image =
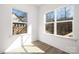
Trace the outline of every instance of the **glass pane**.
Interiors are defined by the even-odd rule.
[[[46,22],[53,22],[54,20],[54,12],[50,12],[46,14]]]
[[[60,21],[65,20],[65,8],[61,8],[57,10],[57,21]]]
[[[12,15],[14,20],[12,21],[19,22],[27,22],[27,13],[16,9],[12,9]],[[16,19],[15,20],[15,18],[16,18]]]
[[[72,31],[72,22],[60,22],[62,23],[57,23],[57,34],[59,35],[71,37],[73,36]]]
[[[55,34],[54,33],[54,23],[49,23],[51,24],[46,24],[46,29],[47,33]]]
[[[27,24],[19,23],[13,23],[13,34],[20,34],[28,32],[27,31]]]
[[[67,6],[66,9],[66,20],[73,20],[73,6]]]
[[[64,7],[57,10],[57,21],[69,20],[73,20],[73,6],[66,6],[68,7]]]

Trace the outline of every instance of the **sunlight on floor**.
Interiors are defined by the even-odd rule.
[[[25,44],[24,45],[31,44],[32,46],[31,41],[33,40],[31,39],[31,35],[28,34],[22,34],[22,35],[16,36],[13,39],[15,39],[15,40],[10,47],[5,51],[6,52],[10,51],[11,50],[17,48],[17,47],[21,47],[21,45]],[[17,37],[17,38],[16,37]],[[15,38],[16,38],[16,39]]]
[[[44,53],[46,52],[42,50],[38,47],[33,45],[30,45],[26,46],[24,48],[20,47],[15,49],[13,49],[7,52],[10,53],[18,53],[16,52],[21,53]]]
[[[26,46],[25,48],[28,53],[45,53],[45,51],[44,51],[38,47],[36,46]]]

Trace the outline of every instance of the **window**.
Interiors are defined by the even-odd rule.
[[[16,9],[12,9],[12,21],[13,19],[12,25],[13,23],[12,27],[12,31],[13,35],[18,34],[27,33],[27,13]]]
[[[49,33],[53,34],[54,32],[54,12],[50,12],[46,14],[46,31]]]
[[[71,5],[61,8],[55,10],[55,11],[52,11],[53,13],[51,14],[51,12],[46,14],[46,31],[48,31],[50,34],[56,34],[57,35],[65,36],[65,37],[73,37],[73,26],[72,25],[73,25],[73,6]],[[56,26],[54,26],[54,23]],[[51,19],[53,19],[53,21]],[[54,31],[56,31],[54,32]],[[54,30],[55,29],[55,30]]]

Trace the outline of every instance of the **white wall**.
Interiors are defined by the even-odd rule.
[[[36,16],[37,16],[37,10],[35,6],[32,5],[24,5],[23,3],[22,5],[16,4],[15,5],[12,5],[12,4],[10,5],[10,4],[3,4],[3,5],[0,5],[0,7],[1,9],[0,9],[0,27],[1,29],[0,29],[0,50],[2,52],[7,49],[8,47],[11,46],[12,43],[18,38],[18,36],[12,36],[12,28],[11,27],[13,27],[11,25],[12,24],[12,19],[11,18],[12,16],[11,16],[11,10],[12,8],[15,8],[15,9],[21,10],[28,13],[28,32],[27,34],[29,38],[32,39],[32,41],[37,39],[37,25],[36,24],[38,23],[36,22],[37,21],[37,17]],[[18,41],[18,43],[17,44],[20,44],[22,42]],[[31,27],[32,27],[32,28]],[[31,29],[30,29],[31,28]],[[27,37],[27,36],[26,36]]]
[[[1,40],[3,37],[2,38],[3,33],[1,32],[2,30],[2,25],[1,25],[0,25],[0,53],[1,53],[2,49],[2,40]],[[0,16],[0,17],[4,17],[1,15],[2,13],[2,8],[0,12],[1,13]],[[0,18],[0,21],[1,23],[0,23],[1,24],[3,24],[2,23],[2,21]]]
[[[76,12],[74,17],[74,27],[73,30],[74,30],[74,39],[70,38],[59,37],[60,36],[50,35],[50,34],[45,33],[45,31],[44,31],[44,15],[45,15],[45,13],[49,12],[49,11],[52,11],[55,10],[56,8],[59,8],[66,5],[59,5],[57,4],[57,5],[52,4],[52,5],[44,5],[40,7],[40,12],[39,13],[40,15],[39,15],[39,27],[38,28],[39,28],[39,40],[42,41],[52,46],[53,46],[62,50],[70,53],[77,53],[78,51],[77,51],[77,42],[78,42],[79,38],[78,36],[79,36],[79,33],[78,32],[79,32],[79,27],[78,27],[79,26],[79,5],[75,5],[75,11]],[[77,12],[76,11],[77,11]],[[79,45],[79,44],[78,45]],[[79,46],[78,47],[79,47]],[[79,48],[78,48],[79,49]]]
[[[77,52],[75,53],[79,53],[79,4],[77,5],[75,5],[75,19],[74,24],[74,28],[75,34],[74,32],[75,37],[77,40],[76,45],[77,43]]]

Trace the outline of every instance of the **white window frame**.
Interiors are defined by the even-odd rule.
[[[12,18],[12,9],[14,8],[11,8],[11,21],[12,19],[11,24],[11,36],[16,36],[23,35],[28,33],[28,17],[27,18],[27,22],[14,22]],[[19,23],[26,24],[27,26],[27,32],[25,33],[17,34],[13,34],[13,23]],[[23,12],[25,12],[24,10]],[[27,13],[27,15],[28,15],[28,14]]]
[[[47,34],[47,35],[54,35],[58,37],[62,37],[62,38],[70,38],[70,39],[74,39],[74,28],[73,28],[73,25],[74,25],[74,12],[73,12],[73,20],[63,20],[63,21],[57,21],[56,15],[57,16],[57,12],[55,10],[60,9],[60,8],[57,8],[57,9],[53,10],[55,15],[55,21],[54,22],[46,22],[46,14],[49,13],[49,12],[46,12],[45,16],[44,16],[44,24],[45,24],[44,29],[46,35]],[[66,37],[67,36],[57,35],[57,23],[61,23],[61,22],[72,22],[72,32],[73,32],[73,37]],[[46,25],[47,23],[54,23],[54,34],[48,33],[46,32]],[[70,6],[70,5],[62,6],[61,9],[62,7]],[[75,7],[72,4],[73,8]],[[75,10],[73,9],[73,11]],[[50,12],[51,12],[51,11]]]
[[[46,24],[51,24],[51,23],[55,24],[55,19],[54,22],[53,21],[52,22],[46,22],[46,14],[52,12],[52,11],[46,12],[44,16],[44,24],[45,24],[45,26],[44,26],[44,33],[48,34],[48,35],[54,35],[54,33],[52,34],[51,33],[48,33],[46,32]],[[55,26],[55,25],[54,25]],[[55,32],[55,31],[54,32]]]

